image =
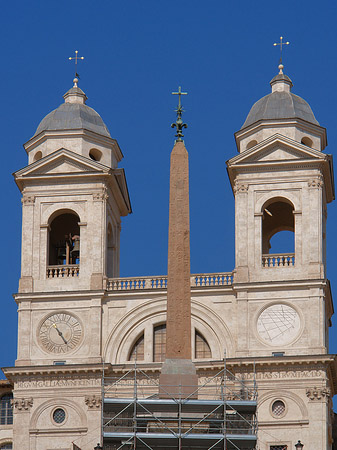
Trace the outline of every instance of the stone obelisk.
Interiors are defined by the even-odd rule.
[[[167,311],[166,358],[161,370],[160,381],[160,397],[175,396],[187,397],[196,390],[198,382],[195,367],[191,359],[191,300],[190,277],[190,235],[189,212],[189,185],[188,154],[182,139],[182,130],[188,126],[183,123],[181,116],[183,110],[181,104],[181,89],[179,86],[179,104],[177,110],[177,120],[171,127],[176,127],[177,131],[175,144],[171,153],[170,170],[169,230],[168,249]]]

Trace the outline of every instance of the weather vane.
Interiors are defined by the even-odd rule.
[[[176,142],[182,142],[183,140],[184,135],[182,134],[183,128],[187,128],[187,124],[183,123],[182,116],[182,114],[184,111],[181,104],[181,95],[187,95],[187,92],[183,92],[181,91],[181,87],[179,85],[179,89],[178,92],[172,92],[172,95],[178,95],[179,97],[178,106],[176,110],[177,116],[176,122],[171,124],[171,128],[177,127],[176,128],[177,132],[178,133],[174,136],[177,137]]]
[[[78,60],[84,60],[84,59],[83,55],[82,57],[78,56],[78,50],[75,51],[75,55],[76,56],[67,58],[70,60],[74,60],[75,62],[75,77],[78,78],[79,78],[79,73],[78,75],[77,68]]]
[[[279,43],[275,43],[272,45],[277,46],[279,45],[280,47],[280,60],[279,64],[282,64],[282,50],[284,45],[289,45],[290,43],[289,41],[285,42],[283,42],[283,38],[281,35],[280,40],[280,42]]]

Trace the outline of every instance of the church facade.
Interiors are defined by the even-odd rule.
[[[91,450],[102,438],[102,378],[106,372],[121,376],[136,363],[153,381],[159,380],[160,368],[165,359],[167,278],[163,276],[119,278],[119,266],[121,219],[132,211],[124,171],[119,166],[124,154],[96,111],[86,105],[86,97],[75,78],[73,87],[64,96],[64,103],[42,120],[35,134],[25,145],[29,165],[13,174],[22,195],[22,243],[21,276],[15,300],[18,306],[18,351],[15,367],[3,368],[6,378],[0,385],[1,402],[0,448],[36,450]],[[327,204],[334,200],[334,185],[332,157],[324,152],[327,142],[325,129],[319,125],[307,103],[291,92],[292,82],[281,70],[271,81],[272,92],[254,104],[242,128],[235,135],[238,153],[226,163],[235,199],[235,269],[229,272],[191,275],[192,353],[200,384],[222,369],[224,362],[233,374],[249,384],[254,378],[258,393],[258,450],[290,450],[300,440],[306,450],[332,450],[332,399],[337,387],[336,355],[330,355],[328,335],[333,309],[330,285],[326,277],[326,234]],[[283,230],[292,234],[293,248],[282,253],[273,253],[271,238]]]

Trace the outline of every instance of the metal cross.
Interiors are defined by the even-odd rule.
[[[69,60],[75,60],[75,76],[78,77],[77,68],[77,66],[78,60],[82,60],[85,58],[83,57],[78,56],[78,52],[76,49],[75,53],[75,57],[69,57]]]
[[[289,45],[290,43],[289,41],[285,42],[283,42],[283,38],[282,35],[280,38],[280,42],[279,43],[275,43],[272,45],[277,46],[279,45],[280,47],[280,65],[282,62],[282,49],[284,45]]]
[[[187,95],[187,92],[181,92],[181,86],[179,86],[179,88],[178,92],[172,92],[172,95],[177,95],[179,96],[179,100],[178,107],[177,109],[181,109],[181,112],[183,112],[181,104],[181,95]]]
[[[172,92],[172,95],[177,95],[179,96],[179,100],[177,109],[175,110],[177,114],[177,116],[176,123],[171,124],[172,128],[176,127],[177,133],[175,136],[177,138],[176,142],[183,142],[182,137],[185,137],[182,133],[183,128],[187,128],[187,124],[183,123],[182,117],[181,116],[184,111],[181,104],[181,95],[187,95],[187,92],[182,92],[181,90],[181,86],[179,86],[179,88],[178,92]]]

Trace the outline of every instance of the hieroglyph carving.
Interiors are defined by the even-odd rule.
[[[21,411],[28,411],[33,405],[33,398],[15,398],[14,397],[13,402],[14,409]]]
[[[96,408],[100,408],[102,400],[101,398],[94,395],[90,396],[86,396],[85,398],[85,402],[88,407],[89,408],[93,409]]]
[[[327,398],[327,399],[330,398],[331,392],[329,388],[320,388],[315,387],[311,388],[307,388],[306,390],[306,393],[307,397],[311,400],[316,400],[318,401]]]

